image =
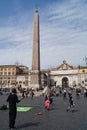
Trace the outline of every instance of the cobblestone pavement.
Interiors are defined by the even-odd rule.
[[[68,105],[68,100],[63,98],[62,96],[54,97],[53,98],[53,105],[52,103],[51,108],[48,112],[44,107],[44,97],[42,96],[34,96],[34,98],[33,100],[29,97],[24,98],[19,104],[18,102],[18,106],[29,106],[33,108],[30,111],[26,112],[19,112],[17,113],[16,124],[17,130],[87,130],[87,98],[83,98],[85,97],[82,95],[78,99],[75,94],[74,96],[75,108],[76,109],[75,112],[67,112],[66,109]],[[0,110],[0,130],[8,130],[8,110]],[[7,96],[5,95],[0,95],[0,106],[4,105],[2,104],[7,104],[6,101]],[[37,112],[41,112],[43,114],[41,115],[37,115]]]

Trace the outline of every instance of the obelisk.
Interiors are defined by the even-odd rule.
[[[31,82],[30,80],[31,87],[36,88],[41,88],[41,82],[40,67],[40,43],[39,28],[39,13],[37,9],[36,8],[34,19],[34,29],[33,42],[33,46],[32,59],[32,63],[31,78]]]

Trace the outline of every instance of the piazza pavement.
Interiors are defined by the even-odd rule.
[[[49,111],[47,111],[44,107],[44,96],[40,95],[42,94],[37,93],[32,100],[30,96],[24,98],[22,101],[17,104],[17,106],[28,106],[33,108],[29,111],[25,112],[17,112],[16,124],[17,130],[87,130],[87,99],[85,96],[84,98],[83,91],[80,96],[81,97],[76,97],[76,95],[74,91],[73,93],[73,97],[75,105],[75,111],[73,112],[67,112],[66,109],[68,106],[68,99],[65,99],[61,96],[53,97],[53,102]],[[0,130],[9,130],[8,125],[8,110],[0,110]],[[0,107],[4,104],[8,105],[7,101],[6,103],[7,95],[0,95]],[[39,112],[42,114],[37,114]]]

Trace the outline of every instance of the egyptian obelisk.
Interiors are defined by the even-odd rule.
[[[34,27],[33,42],[33,46],[32,59],[32,63],[31,78],[31,83],[30,81],[31,87],[36,88],[41,88],[41,83],[40,68],[40,43],[39,28],[39,13],[37,9],[36,8],[34,19]]]

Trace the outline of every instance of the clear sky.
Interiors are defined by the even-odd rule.
[[[71,65],[76,66],[81,65],[85,65],[85,61],[83,61],[83,59],[87,54],[87,0],[0,0],[0,64],[13,64],[17,63],[25,65],[31,68],[32,64],[32,52],[33,38],[34,16],[35,10],[38,5],[39,14],[40,18],[40,42],[41,62],[41,68],[47,68],[59,66],[62,62],[64,60],[65,60]]]

